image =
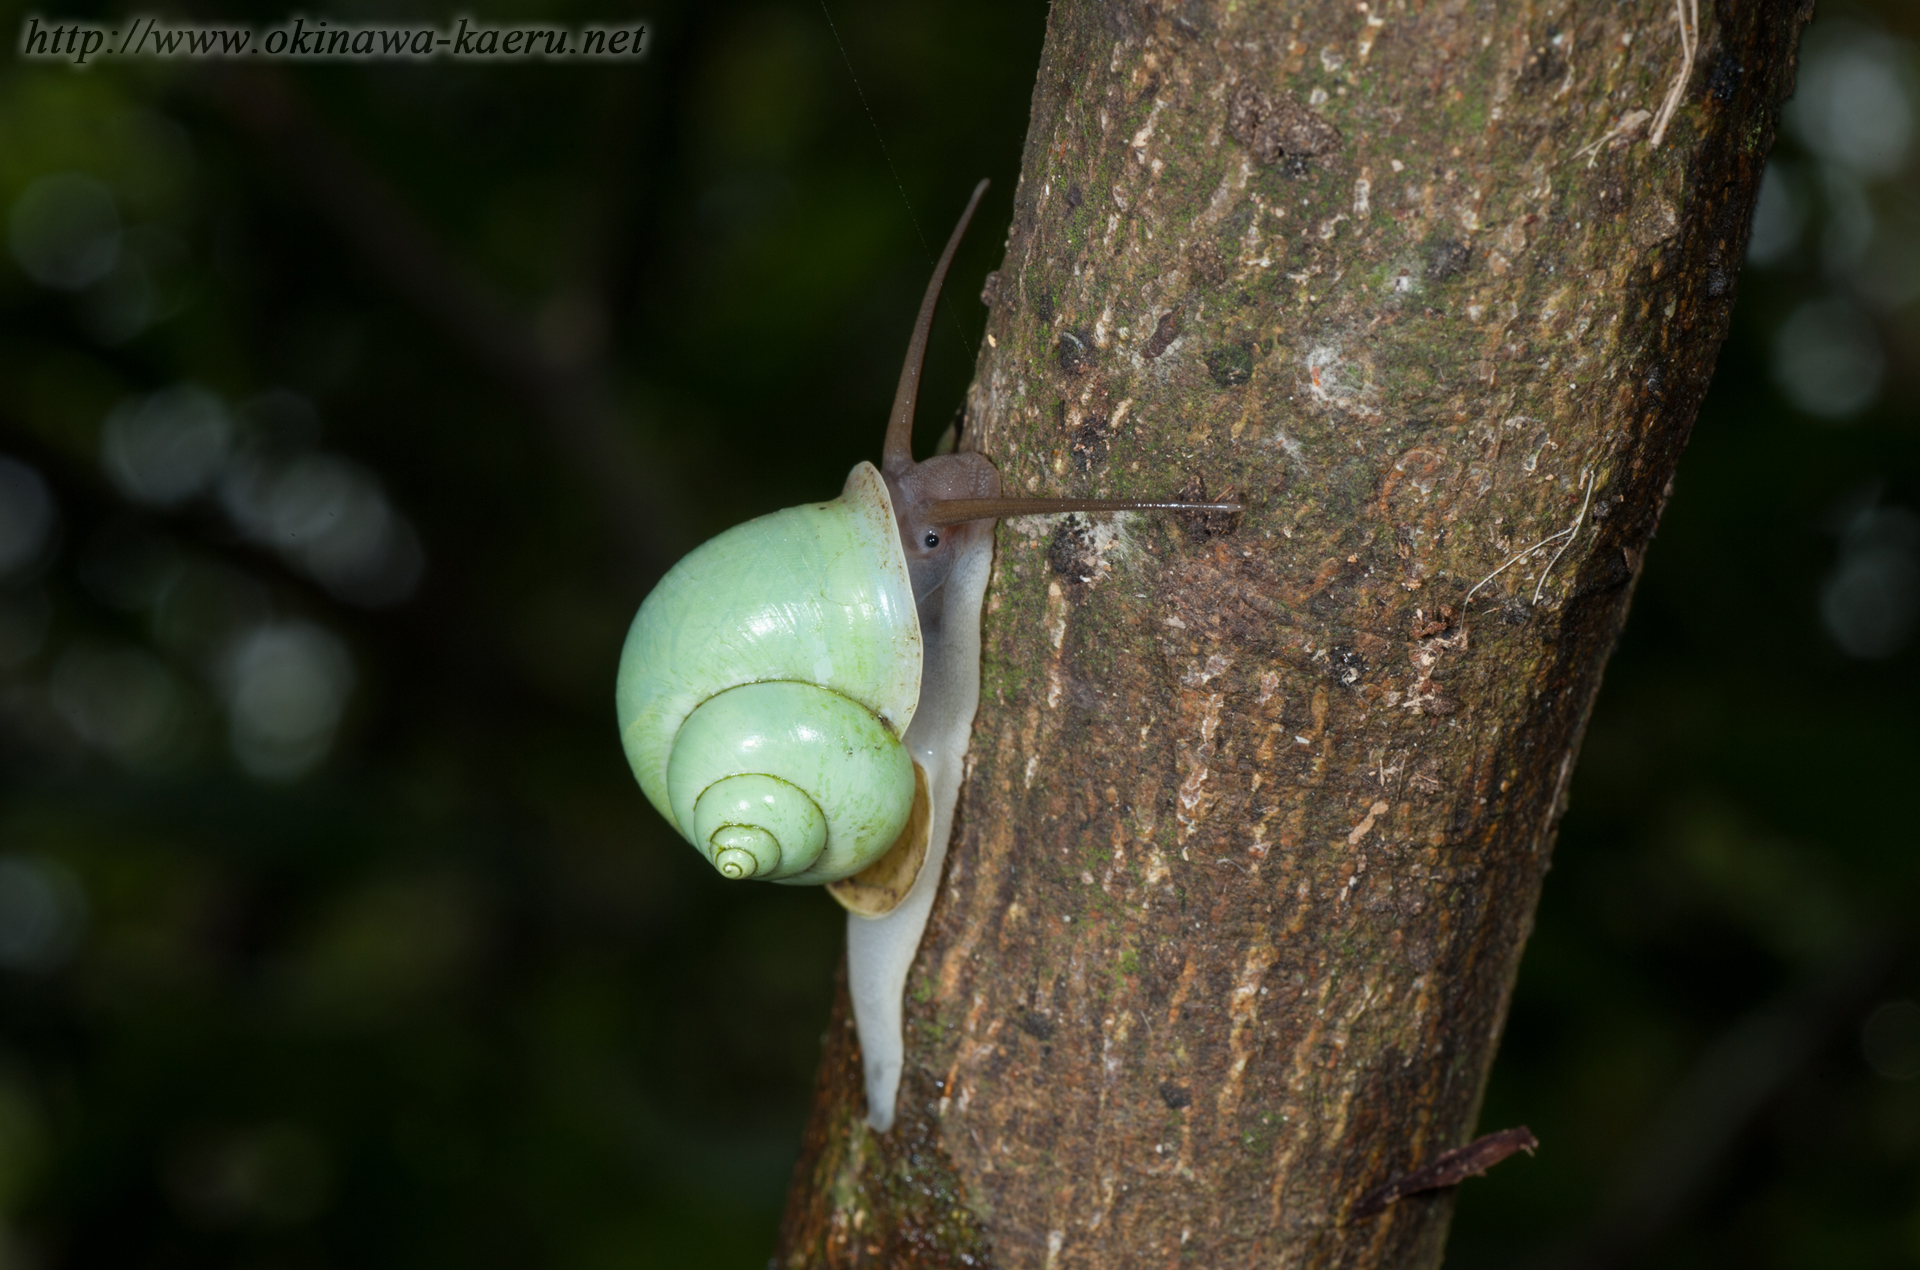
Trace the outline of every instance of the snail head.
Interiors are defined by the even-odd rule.
[[[937,455],[917,463],[909,461],[899,472],[882,469],[892,499],[916,602],[923,601],[943,585],[963,547],[976,535],[992,532],[992,519],[982,516],[955,520],[945,514],[955,503],[993,501],[999,493],[999,475],[990,461],[976,452]]]

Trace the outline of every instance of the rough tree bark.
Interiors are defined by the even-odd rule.
[[[1451,1193],[1415,1194],[1361,1218],[1361,1197],[1470,1137],[1588,711],[1724,334],[1753,200],[1806,12],[1797,0],[1727,4],[1696,19],[1667,0],[1313,0],[1144,6],[1058,0],[1051,14],[1006,258],[983,297],[993,306],[966,430],[1014,490],[1107,496],[1235,490],[1247,508],[1231,527],[1153,521],[1003,523],[988,605],[983,695],[948,873],[911,981],[900,1123],[884,1137],[863,1128],[858,1056],[841,994],[776,1262],[784,1266],[1435,1265],[1440,1260]]]

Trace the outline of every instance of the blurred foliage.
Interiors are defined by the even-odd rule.
[[[611,677],[625,625],[648,582],[576,457],[487,356],[417,310],[403,281],[362,253],[213,67],[108,61],[86,69],[0,62],[0,858],[0,1266],[760,1266],[767,1254],[804,1112],[841,926],[822,895],[724,884],[658,824],[625,771],[612,724]],[[1823,13],[1796,117],[1777,158],[1733,333],[1595,718],[1484,1119],[1533,1125],[1546,1147],[1464,1188],[1453,1262],[1497,1266],[1604,1234],[1687,1082],[1782,1002],[1813,1001],[1809,1056],[1767,1086],[1645,1248],[1641,1263],[1880,1266],[1920,1261],[1920,989],[1911,957],[1844,974],[1863,934],[1901,930],[1920,897],[1903,783],[1915,768],[1920,238],[1912,16]],[[653,5],[653,52],[640,64],[279,65],[268,69],[513,314],[548,365],[603,374],[656,472],[687,508],[683,546],[747,516],[833,492],[854,460],[873,456],[930,253],[978,175],[996,180],[937,326],[923,398],[924,445],[960,404],[983,317],[971,297],[1000,256],[1045,14],[1039,4],[834,5]],[[562,0],[478,6],[481,18],[579,23],[628,15]],[[401,18],[350,2],[331,16]]]

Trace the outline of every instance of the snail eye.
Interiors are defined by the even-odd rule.
[[[925,535],[923,542],[926,549],[931,550],[936,549],[940,544],[940,538],[936,531],[932,530],[928,530]]]

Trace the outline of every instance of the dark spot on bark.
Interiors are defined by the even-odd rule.
[[[1738,60],[1728,51],[1722,50],[1714,65],[1709,77],[1708,92],[1715,101],[1724,103],[1732,99],[1736,92],[1743,74],[1743,68]]]
[[[1083,204],[1083,196],[1080,188],[1077,184],[1073,184],[1068,187],[1065,197],[1066,205],[1070,210],[1077,209]]]
[[[1146,83],[1138,94],[1133,99],[1135,104],[1151,99],[1157,93],[1161,83],[1160,75],[1156,72],[1150,74]]]
[[[1062,331],[1058,338],[1058,360],[1063,371],[1072,376],[1077,376],[1085,372],[1094,362],[1095,350],[1090,333],[1083,331]]]
[[[1171,19],[1171,24],[1175,33],[1189,40],[1198,39],[1202,33],[1200,26],[1184,14],[1177,14]]]
[[[1664,368],[1658,363],[1654,363],[1649,369],[1644,380],[1644,385],[1647,393],[1657,401],[1664,402],[1665,394]]]
[[[1050,290],[1043,289],[1035,305],[1036,316],[1043,325],[1049,325],[1053,322],[1055,314],[1052,296]]]
[[[1218,348],[1206,354],[1206,362],[1210,376],[1219,387],[1226,388],[1246,384],[1251,380],[1254,362],[1252,343],[1241,343]]]
[[[1218,246],[1210,241],[1202,241],[1192,245],[1187,254],[1188,265],[1197,279],[1211,286],[1218,286],[1226,280],[1228,273],[1224,258]]]
[[[1021,1030],[1042,1041],[1050,1040],[1055,1031],[1054,1024],[1043,1016],[1035,1012],[1028,1012],[1017,1021],[1017,1025]]]
[[[1089,526],[1077,515],[1069,515],[1059,520],[1049,540],[1046,556],[1050,569],[1057,575],[1072,582],[1084,583],[1092,580],[1097,562],[1093,551]]]
[[[1188,533],[1197,539],[1204,540],[1232,534],[1238,530],[1244,513],[1182,513],[1173,513]],[[1203,479],[1197,475],[1189,478],[1177,492],[1176,501],[1195,503],[1233,500],[1234,492],[1231,485],[1222,490],[1217,500],[1208,495]]]
[[[1427,268],[1427,278],[1438,281],[1464,272],[1470,264],[1472,253],[1471,245],[1456,240],[1443,239],[1430,249]]]
[[[1244,82],[1229,101],[1227,125],[1229,133],[1251,152],[1257,163],[1272,165],[1286,159],[1297,161],[1288,166],[1289,175],[1305,171],[1306,160],[1331,155],[1343,141],[1336,126],[1287,95],[1271,96]]]
[[[1352,687],[1358,684],[1368,669],[1366,660],[1356,648],[1344,643],[1334,643],[1329,650],[1334,677],[1345,686]]]
[[[1562,83],[1567,73],[1567,62],[1552,42],[1555,31],[1549,28],[1548,39],[1530,50],[1515,84],[1520,92],[1529,93]]]
[[[1506,601],[1499,607],[1498,614],[1500,621],[1504,624],[1514,626],[1524,626],[1530,621],[1532,614],[1532,607],[1525,598],[1517,596]]]
[[[1081,427],[1075,431],[1069,443],[1069,449],[1080,472],[1086,473],[1103,462],[1108,452],[1108,420],[1105,415],[1089,413]]]
[[[1632,580],[1633,572],[1626,559],[1617,551],[1603,551],[1588,565],[1568,599],[1572,600],[1607,594],[1623,588]]]
[[[1617,215],[1625,212],[1631,203],[1631,195],[1625,183],[1617,179],[1610,179],[1603,182],[1597,193],[1597,202],[1602,210],[1610,215]]]
[[[1191,1090],[1187,1087],[1170,1080],[1159,1083],[1159,1094],[1164,1104],[1171,1110],[1179,1110],[1190,1106],[1193,1101]]]
[[[1178,307],[1161,315],[1151,336],[1143,348],[1143,357],[1148,360],[1155,360],[1164,353],[1179,334],[1183,324],[1182,312]]]

